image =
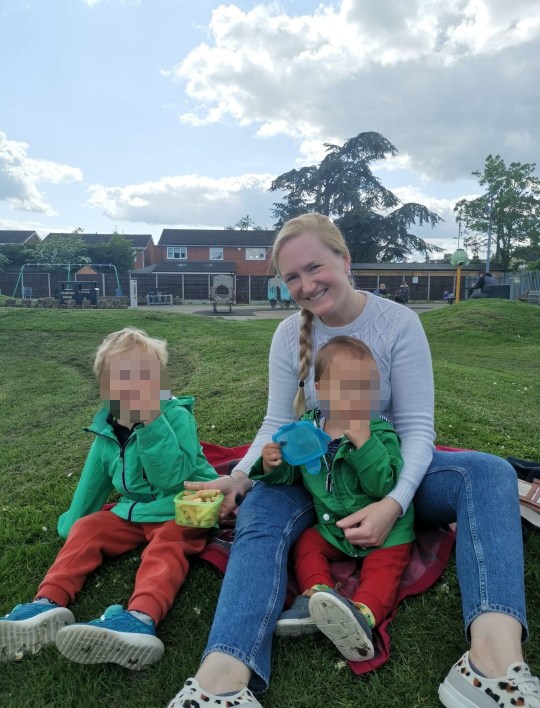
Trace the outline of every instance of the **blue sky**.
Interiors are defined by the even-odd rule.
[[[277,198],[266,190],[273,176],[322,158],[324,141],[340,142],[362,131],[378,130],[399,149],[399,159],[376,167],[380,179],[404,201],[420,201],[447,219],[438,229],[416,233],[453,251],[457,229],[451,209],[459,198],[476,194],[480,189],[470,175],[491,152],[509,161],[537,162],[539,149],[540,3],[533,0],[449,0],[445,4],[432,0],[355,0],[222,3],[206,0],[5,0],[0,4],[0,61],[2,66],[0,114],[0,228],[35,228],[40,234],[82,226],[88,232],[151,233],[157,242],[164,227],[225,227],[248,213],[259,225],[271,227],[270,205]]]

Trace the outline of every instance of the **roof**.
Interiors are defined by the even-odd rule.
[[[105,244],[109,242],[114,234],[80,233],[75,234],[71,233],[65,233],[51,232],[45,238],[52,236],[71,236],[75,235],[88,245],[94,245]],[[153,242],[151,234],[118,234],[130,242],[132,246],[137,249],[145,249],[149,242]]]
[[[168,273],[172,274],[189,273],[198,273],[202,274],[211,273],[236,273],[235,264],[233,261],[220,261],[222,260],[210,261],[165,260],[159,263],[136,270],[130,272],[135,275],[157,273]]]
[[[164,229],[157,245],[198,246],[223,246],[246,247],[271,247],[276,232],[269,230],[230,230],[180,229]]]
[[[450,263],[402,262],[385,262],[381,263],[351,263],[351,270],[355,271],[370,270],[376,270],[385,271],[389,270],[408,271],[444,271],[455,270],[455,266]],[[466,266],[462,267],[462,270],[476,272],[478,272],[485,269],[485,263],[470,263]],[[491,269],[495,271],[502,271],[501,267],[495,264]]]
[[[35,235],[39,236],[36,231],[30,230],[0,230],[0,245],[9,244],[23,244],[31,237]]]

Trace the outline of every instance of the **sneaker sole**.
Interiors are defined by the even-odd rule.
[[[295,619],[279,620],[276,625],[275,636],[280,637],[299,637],[318,633],[319,630],[314,620],[312,618],[308,619]]]
[[[28,619],[12,621],[0,620],[0,661],[20,660],[24,655],[36,654],[43,647],[54,643],[56,635],[62,628],[75,622],[73,614],[66,608],[55,608]]]
[[[68,659],[78,663],[85,664],[115,663],[125,668],[137,671],[157,662],[162,658],[164,651],[164,646],[160,639],[152,635],[118,632],[90,625],[74,625],[60,630],[56,636],[56,645],[59,651]]]
[[[346,659],[353,661],[365,661],[374,657],[374,646],[347,605],[336,598],[323,592],[317,592],[310,598],[309,607],[310,613],[320,631],[327,636]]]

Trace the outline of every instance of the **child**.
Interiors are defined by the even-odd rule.
[[[58,534],[67,540],[39,587],[33,602],[16,606],[0,623],[0,660],[18,658],[25,653],[35,653],[43,646],[54,642],[65,657],[80,663],[116,663],[127,668],[138,670],[159,660],[165,648],[156,635],[156,625],[164,618],[188,572],[188,556],[203,551],[208,533],[201,529],[181,527],[175,523],[174,497],[188,479],[206,481],[217,478],[217,473],[204,457],[198,438],[192,411],[194,400],[191,396],[175,398],[170,395],[166,366],[168,355],[166,341],[148,337],[141,329],[125,328],[106,337],[97,351],[94,368],[104,406],[87,430],[95,436],[69,509],[58,520]],[[116,557],[146,542],[127,611],[117,604],[109,607],[101,618],[88,623],[74,624],[74,616],[66,606],[73,601],[88,575],[100,566],[105,557]],[[121,496],[109,512],[100,510],[113,489]]]
[[[336,522],[382,498],[394,488],[402,465],[398,436],[389,422],[373,415],[378,409],[379,373],[371,352],[363,342],[351,337],[341,336],[333,338],[318,350],[315,362],[315,387],[319,396],[320,408],[308,412],[301,418],[324,430],[332,439],[318,474],[309,474],[304,466],[292,467],[282,460],[280,444],[270,442],[264,446],[261,457],[252,469],[250,477],[274,484],[291,484],[300,479],[313,497],[318,523],[301,536],[294,549],[295,573],[302,593],[277,621],[276,635],[291,636],[321,631],[328,636],[345,658],[359,662],[373,657],[372,629],[386,617],[394,605],[401,576],[410,559],[411,545],[414,538],[412,506],[395,524],[381,548],[368,548],[351,545]],[[329,561],[352,557],[363,559],[358,587],[351,602],[334,591]]]

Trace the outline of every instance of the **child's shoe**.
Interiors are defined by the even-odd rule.
[[[206,708],[225,708],[235,706],[249,706],[249,708],[262,708],[262,706],[249,689],[245,688],[234,694],[225,696],[221,696],[210,693],[202,689],[195,678],[191,678],[186,681],[184,685],[168,705],[167,708],[194,708],[203,706]]]
[[[115,663],[133,670],[139,670],[160,660],[164,652],[164,645],[157,636],[154,624],[149,624],[139,619],[118,605],[113,605],[106,609],[101,618],[87,623],[79,623],[66,627],[59,631],[56,637],[57,648],[67,659],[84,664]]]
[[[374,654],[371,629],[366,619],[358,609],[353,602],[341,596],[333,590],[319,591],[312,595],[309,601],[309,611],[316,624],[317,628],[329,638],[346,659],[354,661],[363,661],[373,658]]]
[[[42,647],[54,642],[57,632],[66,625],[73,623],[75,619],[70,610],[50,602],[34,602],[17,605],[6,617],[0,618],[0,661],[6,661],[20,659],[25,654],[36,654]]]
[[[281,637],[301,636],[318,632],[318,628],[310,614],[309,607],[309,601],[310,597],[306,595],[298,595],[295,599],[290,608],[281,614],[276,624],[275,635]]]
[[[452,668],[439,688],[439,698],[442,704],[448,708],[510,708],[514,706],[520,706],[524,708],[540,708],[540,680],[536,677],[532,676],[527,665],[522,662],[512,664],[508,667],[506,677],[488,678],[481,676],[474,671],[469,662],[469,652],[466,652]]]

